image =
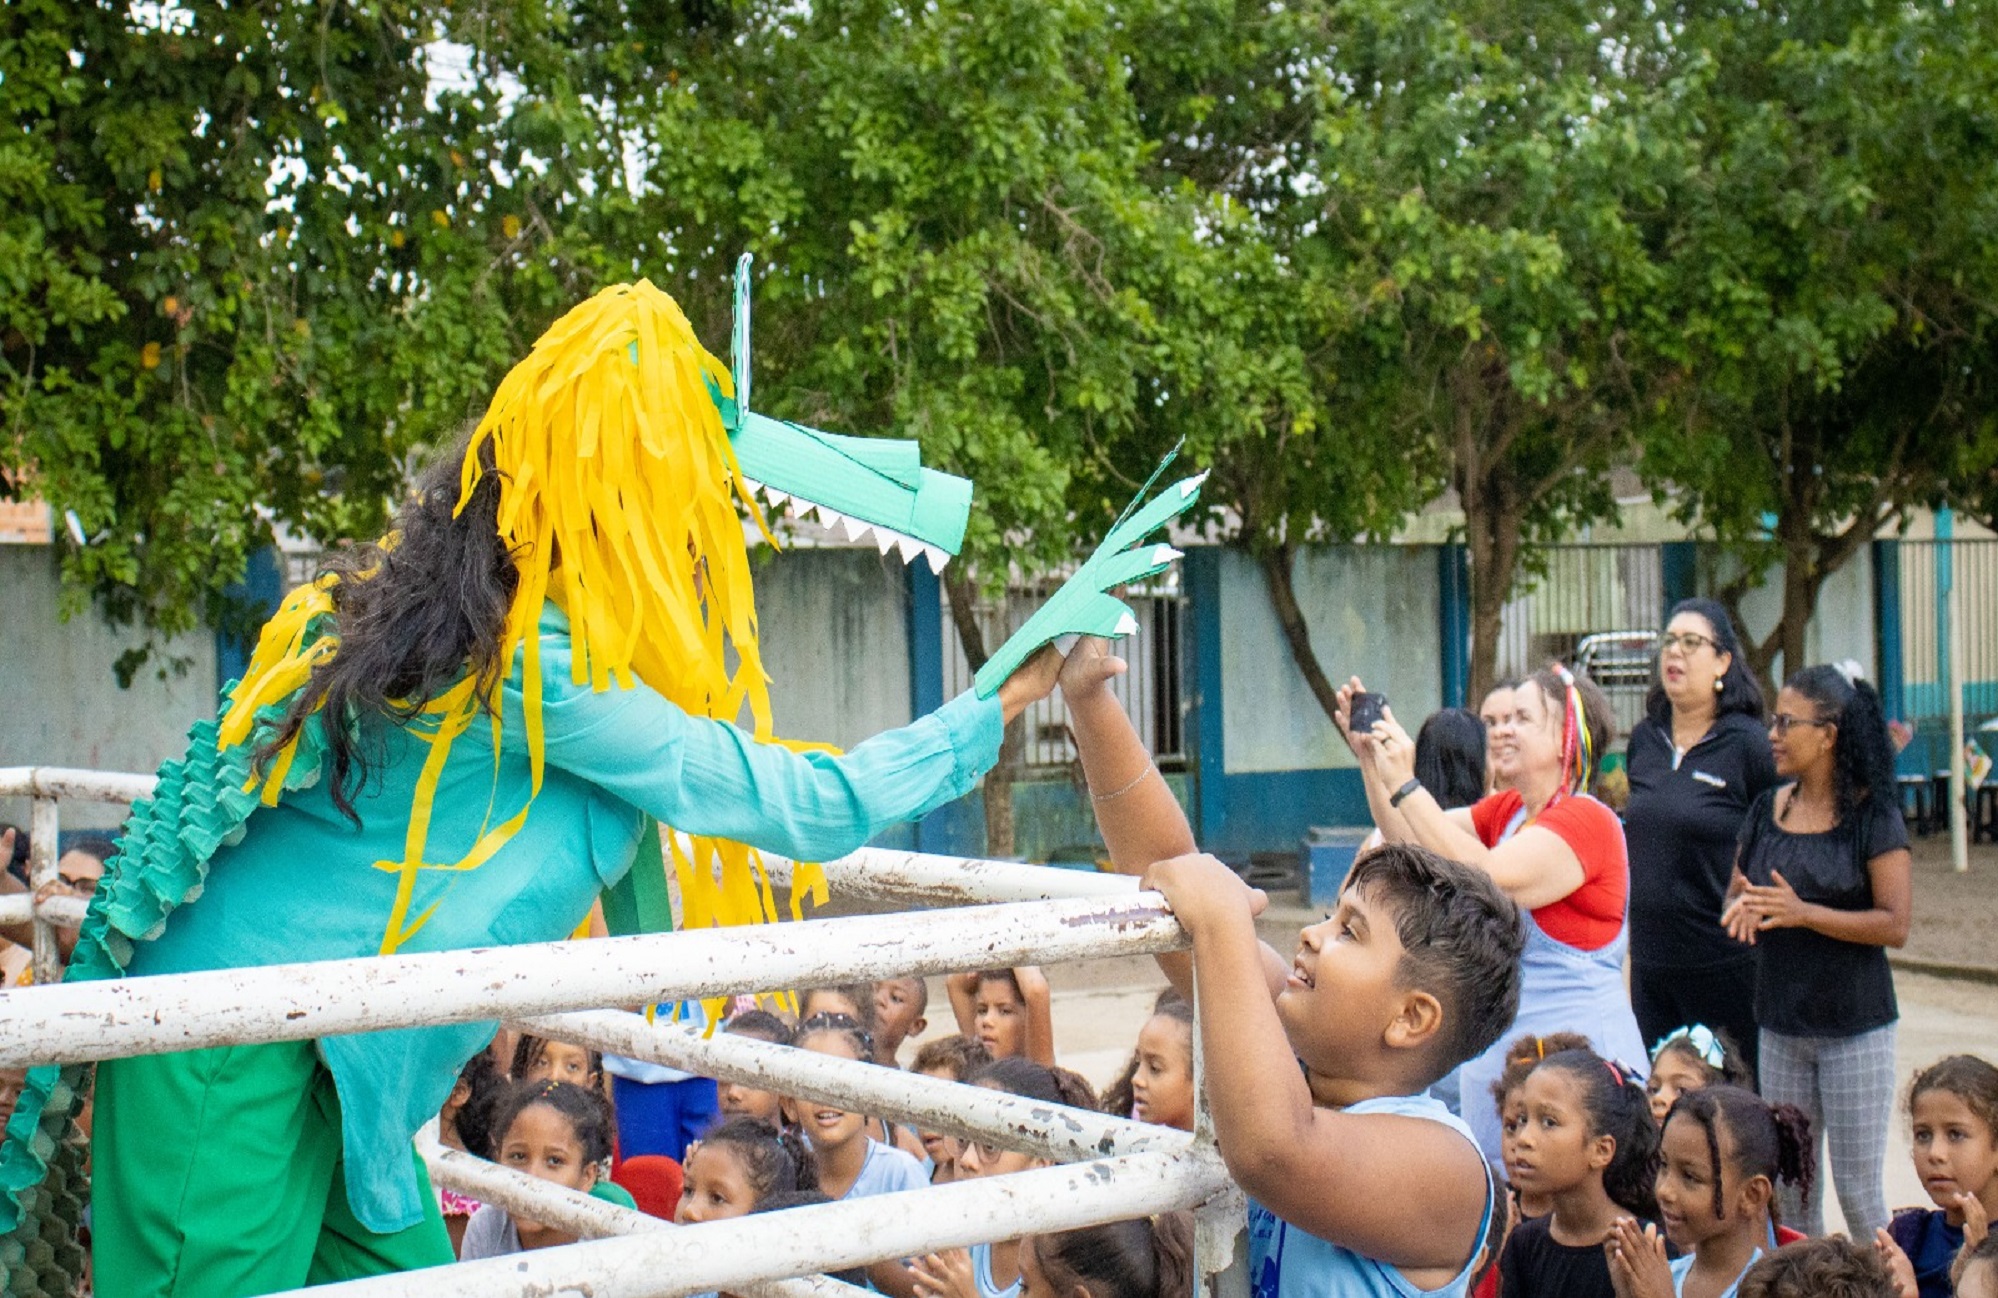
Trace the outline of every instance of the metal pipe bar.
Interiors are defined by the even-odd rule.
[[[87,913],[89,903],[83,898],[60,895],[50,897],[38,907],[34,903],[32,892],[0,895],[0,923],[23,923],[42,917],[57,926],[75,928],[80,926]]]
[[[93,1060],[252,1042],[311,1039],[329,1035],[732,994],[749,982],[764,987],[813,986],[889,976],[1156,953],[1183,948],[1187,937],[1155,892],[1123,898],[1090,898],[974,908],[921,916],[873,915],[770,925],[270,966],[0,991],[0,1066]]]
[[[36,796],[31,804],[30,851],[28,861],[30,894],[38,893],[56,881],[58,872],[59,804],[54,796]],[[32,916],[32,966],[34,981],[39,986],[46,987],[59,981],[62,975],[63,959],[54,926],[42,914]]]
[[[753,1281],[840,1269],[1042,1231],[1071,1229],[1195,1206],[1225,1189],[1229,1176],[1212,1147],[1190,1147],[1180,1152],[1142,1154],[983,1178],[913,1191],[788,1210],[780,1217],[754,1216],[538,1250],[417,1272],[296,1291],[296,1298],[551,1298],[679,1298],[704,1291],[738,1292]]]
[[[1138,880],[1131,876],[982,859],[863,847],[848,856],[821,864],[834,896],[904,903],[921,908],[992,904],[1086,896],[1128,897],[1138,891]],[[766,855],[762,858],[774,881],[790,881],[794,864],[790,859]]]
[[[0,767],[0,796],[63,798],[91,801],[130,802],[152,795],[157,778],[151,774],[96,771],[88,769],[38,766]]]
[[[703,1075],[752,1083],[763,1089],[921,1126],[1062,1162],[1188,1147],[1194,1138],[1182,1131],[1084,1110],[1038,1102],[984,1088],[718,1032],[709,1038],[679,1024],[649,1024],[637,1014],[597,1010],[518,1021],[524,1031]]]
[[[434,1183],[478,1199],[482,1203],[575,1233],[583,1239],[606,1238],[672,1228],[673,1222],[633,1210],[516,1171],[441,1144],[434,1120],[417,1135],[415,1144]],[[745,1298],[873,1298],[870,1291],[823,1276],[754,1283],[738,1291]]]

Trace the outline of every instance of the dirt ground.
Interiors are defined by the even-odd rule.
[[[1947,833],[1913,839],[1914,910],[1909,942],[1899,956],[1907,962],[1989,970],[1998,981],[1998,843],[1972,844],[1969,855],[1969,870],[1961,875],[1953,871]]]

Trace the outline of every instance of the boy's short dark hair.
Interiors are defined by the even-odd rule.
[[[910,1070],[921,1074],[936,1071],[947,1072],[955,1081],[964,1081],[975,1071],[993,1062],[989,1049],[977,1038],[954,1034],[927,1042],[919,1049]]]
[[[1897,1298],[1897,1287],[1887,1266],[1873,1247],[1860,1245],[1838,1235],[1804,1240],[1779,1248],[1751,1266],[1740,1282],[1737,1298]]]
[[[1404,951],[1396,977],[1403,986],[1435,995],[1444,1012],[1443,1027],[1429,1064],[1430,1083],[1485,1051],[1511,1026],[1518,1010],[1524,933],[1517,906],[1482,871],[1411,844],[1389,844],[1359,859],[1345,884],[1390,909]]]
[[[913,998],[917,1005],[917,1012],[919,1016],[927,1014],[929,994],[927,980],[920,976],[910,974],[876,981],[877,989],[883,984],[891,982],[905,983],[911,985]]]

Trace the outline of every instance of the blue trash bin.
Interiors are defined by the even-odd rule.
[[[1309,906],[1329,906],[1334,903],[1361,846],[1372,832],[1371,827],[1312,827],[1301,846],[1298,888],[1301,901]]]

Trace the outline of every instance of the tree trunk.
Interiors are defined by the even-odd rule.
[[[998,858],[1010,857],[1016,854],[1016,834],[1012,790],[1024,748],[1025,716],[1015,719],[1005,729],[997,761],[983,779],[982,794],[986,832],[985,855]],[[977,592],[963,564],[948,569],[943,583],[953,622],[972,672],[980,670],[991,656],[977,618]]]
[[[1269,594],[1294,662],[1304,677],[1316,701],[1329,719],[1334,719],[1336,704],[1335,687],[1325,673],[1312,645],[1307,624],[1296,599],[1293,580],[1295,556],[1295,548],[1286,542],[1264,553],[1259,560]]]
[[[1521,549],[1520,516],[1515,491],[1502,461],[1485,464],[1475,450],[1465,445],[1473,435],[1466,429],[1460,439],[1458,485],[1465,516],[1465,532],[1470,571],[1471,615],[1471,646],[1467,703],[1475,708],[1497,679],[1497,643],[1502,630],[1502,613],[1515,581]]]
[[[1815,572],[1815,548],[1809,536],[1786,538],[1783,589],[1782,622],[1776,630],[1782,656],[1782,677],[1788,677],[1807,665],[1806,633],[1816,605],[1820,584]],[[1780,684],[1779,680],[1772,680],[1771,685]],[[1773,703],[1774,692],[1769,695]]]

